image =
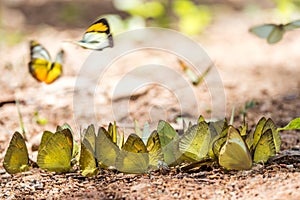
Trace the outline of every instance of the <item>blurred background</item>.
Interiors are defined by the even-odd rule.
[[[226,96],[226,115],[230,116],[233,106],[240,110],[249,102],[264,102],[254,119],[258,119],[263,115],[268,117],[273,112],[271,99],[292,98],[299,98],[300,81],[299,77],[300,67],[300,30],[288,32],[280,42],[274,45],[270,45],[264,40],[250,34],[247,30],[252,26],[267,23],[285,23],[300,18],[300,0],[155,0],[87,0],[2,0],[0,4],[0,69],[1,73],[0,84],[1,91],[0,101],[15,100],[22,100],[21,109],[25,126],[30,135],[35,135],[46,129],[53,130],[57,125],[66,122],[76,127],[73,117],[73,92],[76,76],[91,51],[63,42],[73,40],[80,40],[86,28],[98,17],[107,17],[114,35],[137,28],[153,26],[174,29],[190,37],[201,45],[215,64],[222,79]],[[142,98],[134,98],[129,117],[120,119],[114,119],[108,107],[113,86],[127,70],[140,60],[149,59],[156,59],[181,71],[175,55],[163,55],[159,53],[150,51],[134,53],[125,58],[126,62],[118,62],[116,67],[107,74],[107,80],[103,83],[98,100],[99,124],[106,124],[110,121],[117,120],[125,124],[137,119],[142,123],[162,119],[175,122],[176,108],[172,115],[163,115],[149,116],[149,106],[164,105],[172,94],[168,94],[163,88],[157,88],[156,92],[148,92],[140,91]],[[61,47],[66,51],[63,76],[51,85],[46,85],[36,82],[28,72],[29,52],[29,42],[32,38],[39,41],[49,52],[53,58]],[[19,119],[15,105],[11,104],[0,107],[0,131],[8,133],[0,136],[0,141],[5,141],[10,134],[19,129]],[[199,101],[204,101],[198,113],[209,118],[210,106],[205,97],[205,84],[193,88],[199,92]],[[83,113],[82,118],[89,119],[89,113]],[[94,91],[90,91],[85,98],[91,98]],[[293,115],[300,115],[299,110],[295,109]],[[77,127],[78,131],[84,127]]]

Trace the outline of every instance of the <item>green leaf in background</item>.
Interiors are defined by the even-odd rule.
[[[192,1],[188,0],[175,0],[173,4],[173,8],[174,12],[179,18],[179,22],[178,26],[180,30],[187,34],[194,35],[195,35],[201,32],[210,24],[212,19],[212,15],[210,10],[209,7],[202,5],[195,5]]]
[[[296,118],[290,121],[286,126],[281,128],[277,128],[277,131],[292,130],[300,130],[300,117],[298,118]]]

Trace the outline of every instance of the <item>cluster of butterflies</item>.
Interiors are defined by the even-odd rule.
[[[296,20],[286,24],[267,24],[255,26],[249,29],[249,33],[250,32],[256,35],[261,38],[266,39],[269,44],[273,44],[278,42],[282,39],[285,32],[287,31],[291,31],[295,29],[300,28],[300,20]]]
[[[145,143],[138,134],[132,134],[128,136],[126,142],[124,142],[124,134],[118,130],[116,123],[110,124],[107,129],[100,126],[96,134],[94,125],[90,125],[83,132],[81,136],[80,146],[74,141],[72,129],[69,125],[58,126],[55,133],[44,131],[40,144],[36,163],[29,159],[28,153],[25,141],[20,133],[15,132],[11,140],[4,158],[3,166],[8,173],[13,174],[29,170],[31,166],[37,166],[45,171],[64,173],[74,170],[76,163],[79,163],[80,170],[83,176],[96,176],[100,169],[112,169],[127,173],[147,173],[148,171],[155,170],[168,166],[175,166],[180,164],[187,163],[186,169],[202,165],[204,161],[209,164],[217,164],[227,170],[244,170],[251,169],[253,162],[258,163],[265,163],[268,159],[280,151],[281,139],[273,121],[264,117],[260,119],[254,131],[249,131],[246,124],[237,128],[228,124],[226,120],[214,122],[206,122],[201,115],[196,124],[185,125],[180,135],[170,124],[165,121],[160,121],[156,130],[152,132]]]
[[[62,67],[64,56],[64,51],[60,50],[56,56],[55,60],[53,62],[48,52],[41,44],[36,41],[30,41],[30,53],[29,72],[37,81],[46,83],[47,84],[51,84],[61,76],[63,70]],[[97,20],[87,28],[82,39],[82,40],[74,42],[76,44],[84,48],[94,50],[102,50],[108,47],[113,47],[113,39],[108,22],[105,18],[100,18],[102,19]]]

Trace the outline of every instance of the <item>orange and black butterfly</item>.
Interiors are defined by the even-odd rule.
[[[30,54],[29,71],[31,74],[37,81],[47,83],[45,84],[50,84],[60,77],[63,71],[62,66],[64,55],[64,51],[62,50],[59,51],[54,61],[52,61],[50,55],[46,49],[39,43],[36,41],[31,41],[30,44]]]

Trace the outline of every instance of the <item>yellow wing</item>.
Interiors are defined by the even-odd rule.
[[[71,168],[71,163],[73,148],[73,137],[71,132],[68,128],[63,130],[59,131],[52,135],[48,140],[44,146],[40,149],[39,150],[37,159],[37,163],[40,168],[46,170],[46,171],[59,172],[69,172]]]
[[[118,171],[126,173],[143,173],[147,172],[149,164],[149,157],[146,146],[145,145],[140,137],[135,134],[131,134],[128,138],[118,156],[116,160],[116,167]]]
[[[163,155],[161,146],[159,136],[157,131],[153,131],[149,138],[148,137],[146,148],[147,146],[147,150],[149,153],[149,167],[152,169],[157,169],[159,165],[158,166],[159,161],[163,161],[164,160],[164,156]]]
[[[218,159],[221,166],[228,170],[246,170],[251,169],[252,165],[252,159],[249,151],[245,143],[239,133],[234,127],[230,126],[228,130],[227,139],[225,143],[220,150],[219,157]]]
[[[198,161],[206,157],[208,153],[209,149],[209,145],[211,138],[211,136],[208,125],[206,122],[201,122],[189,128],[185,134],[184,134],[180,140],[179,145],[179,150],[186,156],[194,161]]]
[[[10,174],[14,174],[20,172],[28,171],[30,167],[29,166],[29,161],[28,152],[25,141],[21,134],[19,132],[15,132],[11,140],[5,155],[3,165],[6,171]]]
[[[79,160],[80,170],[83,176],[84,176],[88,177],[97,175],[98,171],[96,159],[95,160],[94,154],[91,149],[93,149],[92,148],[88,141],[86,140],[87,142],[85,143],[81,142],[80,158]]]
[[[100,167],[106,168],[109,167],[114,167],[115,165],[115,161],[117,157],[119,150],[118,146],[114,143],[113,142],[111,137],[110,137],[108,132],[102,127],[100,127],[98,131],[98,134],[96,138],[95,148],[96,156],[98,162]]]
[[[269,129],[263,133],[254,151],[254,156],[253,158],[254,162],[258,163],[259,162],[267,162],[268,159],[276,154],[276,150],[273,138],[272,130],[270,129]]]

